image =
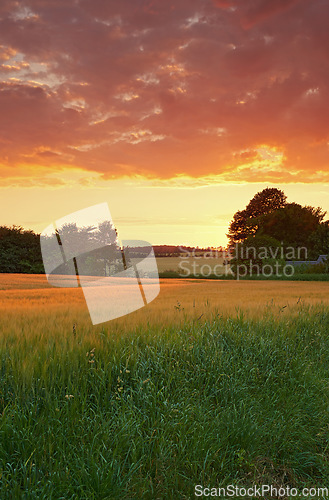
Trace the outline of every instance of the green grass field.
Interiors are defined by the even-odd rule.
[[[1,360],[0,405],[1,417],[0,452],[1,466],[0,498],[75,499],[194,499],[194,485],[212,486],[266,484],[295,487],[329,487],[329,331],[328,284],[324,283],[196,282],[163,283],[159,298],[147,307],[124,318],[93,327],[81,297],[81,290],[58,290],[50,288],[43,277],[26,277],[3,275],[0,280],[0,352]]]

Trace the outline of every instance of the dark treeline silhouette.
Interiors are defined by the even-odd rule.
[[[44,273],[44,270],[40,246],[40,235],[35,233],[31,230],[25,230],[20,226],[15,225],[11,227],[0,226],[0,273],[26,273],[37,274]]]
[[[40,246],[40,235],[31,230],[25,230],[20,226],[15,225],[11,226],[0,226],[0,273],[18,273],[41,274],[45,273]],[[196,254],[201,255],[210,251],[210,247],[203,248],[188,246],[162,245],[154,245],[153,249],[156,257],[167,257],[192,256]],[[89,245],[93,242],[88,232],[90,228],[83,228],[86,230],[77,232],[75,227],[71,228],[68,224],[59,231],[59,236],[69,236],[70,230],[75,235],[71,242],[71,247],[88,248],[87,241]],[[132,258],[144,258],[149,252],[149,247],[135,247],[133,248],[128,248],[129,254]],[[85,269],[90,259],[90,266],[91,270],[99,270],[95,266],[98,250],[90,251],[88,257],[86,254],[84,265]],[[98,237],[104,236],[104,243],[106,246],[109,236],[109,232],[116,231],[112,228],[100,227]],[[111,245],[112,254],[115,249],[115,245]],[[101,261],[99,258],[97,265],[101,266]],[[61,270],[65,275],[65,268]],[[51,250],[47,253],[51,256]],[[109,258],[114,256],[108,255]],[[88,267],[88,271],[92,274]]]

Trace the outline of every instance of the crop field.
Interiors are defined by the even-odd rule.
[[[159,273],[165,273],[163,272],[173,271],[177,273],[182,277],[190,275],[205,276],[212,274],[219,275],[231,274],[227,266],[223,266],[223,257],[207,257],[191,256],[187,258],[179,257],[157,257],[157,264]]]
[[[218,488],[233,484],[242,487],[265,484],[299,489],[329,487],[329,282],[162,280],[160,295],[145,308],[107,323],[92,326],[81,289],[52,288],[43,275],[18,275],[0,274],[0,354],[1,360],[0,399],[0,498],[77,499],[195,499],[195,485]]]

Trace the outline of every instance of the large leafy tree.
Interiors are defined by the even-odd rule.
[[[230,263],[231,269],[235,275],[238,268],[242,269],[246,269],[248,274],[257,274],[257,269],[261,273],[265,264],[268,264],[271,259],[279,260],[281,256],[281,246],[280,242],[271,236],[263,235],[253,235],[255,236],[250,236],[243,242],[237,244],[235,248],[235,254]]]
[[[258,217],[267,214],[284,207],[286,204],[286,196],[283,191],[276,188],[266,188],[256,194],[246,207],[244,210],[236,212],[230,224],[228,233],[229,243],[230,246],[243,241],[250,236],[256,233],[259,227],[258,221],[259,223]]]
[[[284,246],[300,247],[304,246],[311,250],[314,246],[312,240],[312,236],[318,229],[325,215],[321,208],[316,208],[308,206],[302,206],[296,203],[289,203],[283,208],[274,211],[270,213],[257,218],[257,224],[259,228],[257,234],[268,235],[282,242]]]
[[[329,254],[329,221],[324,220],[326,213],[319,207],[305,206],[295,203],[287,203],[285,194],[281,190],[268,188],[256,194],[243,211],[238,211],[230,224],[229,230],[230,246],[237,245],[236,249],[241,245],[255,248],[262,237],[271,238],[280,243],[283,248],[303,249],[307,259],[316,259],[319,254]]]

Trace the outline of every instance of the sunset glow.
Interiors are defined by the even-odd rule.
[[[0,224],[17,224],[40,231],[54,219],[92,204],[107,201],[123,237],[141,237],[153,243],[208,245],[226,244],[227,227],[234,212],[243,208],[257,191],[268,186],[284,189],[289,201],[329,208],[329,148],[328,25],[329,5],[321,0],[251,0],[178,0],[167,2],[156,0],[109,0],[59,0],[55,2],[32,0],[20,2],[5,0],[0,7]]]

